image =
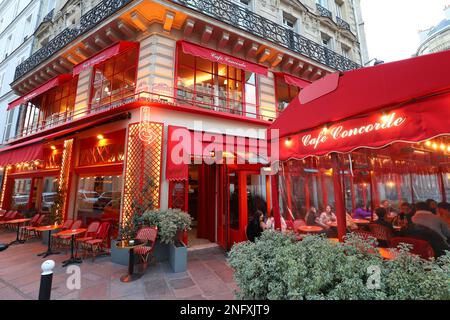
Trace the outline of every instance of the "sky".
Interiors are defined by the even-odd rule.
[[[416,53],[420,43],[418,31],[429,28],[436,25],[445,18],[443,9],[446,5],[450,5],[450,0],[361,0],[363,17],[365,22],[365,27],[370,59],[376,58],[388,62],[409,58]]]

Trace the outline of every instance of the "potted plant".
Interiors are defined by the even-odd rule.
[[[159,248],[168,248],[168,253],[167,257],[172,268],[175,273],[187,271],[187,248],[182,239],[182,233],[191,229],[192,219],[190,215],[178,209],[168,209],[166,210],[150,210],[144,213],[139,219],[139,225],[154,226],[158,227],[158,242],[163,245]],[[160,254],[160,260],[163,260]]]
[[[63,190],[58,189],[54,195],[53,202],[50,208],[49,219],[48,221],[50,225],[55,225],[53,224],[61,225],[63,222],[62,212],[64,204],[64,199],[65,191]],[[48,239],[47,235],[42,237],[42,242],[47,245],[48,243]],[[50,232],[53,233],[51,234],[57,233],[61,230],[54,230]]]

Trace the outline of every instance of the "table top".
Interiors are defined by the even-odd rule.
[[[51,231],[56,230],[61,228],[63,226],[57,225],[51,225],[47,226],[44,226],[36,228],[35,230],[39,232]]]
[[[357,224],[370,224],[371,222],[369,220],[361,219],[353,219],[353,222]]]
[[[25,223],[31,221],[31,219],[17,219],[13,220],[3,222],[6,224],[20,224]]]
[[[337,222],[332,222],[328,224],[330,227],[337,227],[338,226]]]
[[[394,252],[397,250],[390,248],[378,248],[380,254],[384,259],[389,260],[394,260],[398,253]]]
[[[60,236],[72,236],[84,233],[88,230],[86,229],[83,228],[79,229],[72,229],[60,232],[60,233],[57,234]]]
[[[141,246],[145,244],[145,242],[140,240],[124,240],[116,243],[116,247],[119,249],[132,249],[136,247]]]
[[[314,226],[301,226],[297,229],[300,231],[305,232],[319,232],[323,231],[323,229],[322,227]]]

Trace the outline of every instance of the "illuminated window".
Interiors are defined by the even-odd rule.
[[[12,200],[12,209],[15,210],[25,210],[27,209],[30,197],[31,188],[32,180],[30,179],[15,179]]]
[[[50,213],[56,199],[58,187],[58,177],[45,177],[43,183],[43,189],[41,201],[41,212],[44,213]]]
[[[278,114],[284,111],[284,109],[291,103],[294,98],[298,96],[300,90],[298,87],[291,85],[287,84],[282,76],[276,76],[275,80],[276,86],[276,96],[277,100]]]
[[[134,47],[117,56],[114,57],[94,67],[92,81],[90,103],[91,101],[91,110],[99,107],[134,95],[136,86],[138,55],[138,49]]]
[[[179,56],[179,66],[177,72],[178,76],[177,83],[177,97],[180,102],[191,104],[199,107],[256,118],[258,113],[257,100],[257,79],[256,74],[232,67],[200,58],[185,54],[180,49]]]

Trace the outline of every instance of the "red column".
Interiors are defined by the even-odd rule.
[[[443,202],[447,201],[447,198],[445,188],[445,184],[443,176],[444,173],[441,170],[438,174],[439,185],[441,193],[442,199]]]
[[[344,197],[341,180],[341,173],[338,155],[335,153],[332,154],[333,170],[333,180],[335,196],[336,208],[336,213],[338,228],[338,236],[340,241],[343,242],[343,238],[345,237],[347,228],[346,217],[346,211],[344,201]]]
[[[279,177],[280,176],[276,175],[271,177],[272,189],[272,195],[273,213],[275,221],[275,226],[276,230],[281,230],[281,219],[279,203]]]
[[[293,190],[291,186],[291,178],[289,174],[285,175],[286,187],[285,189],[287,194],[286,193],[287,201],[287,205],[289,210],[293,211],[292,200],[292,196]],[[289,218],[291,221],[291,217],[289,214]]]

